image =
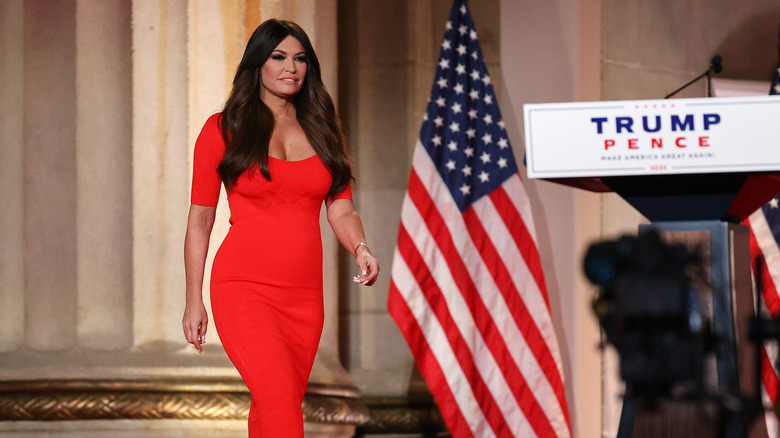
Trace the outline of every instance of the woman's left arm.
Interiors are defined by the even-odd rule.
[[[360,269],[361,275],[353,277],[353,281],[368,286],[375,284],[380,269],[378,263],[371,253],[366,241],[362,222],[355,208],[353,201],[349,199],[326,200],[327,219],[336,236],[340,242],[353,256]]]

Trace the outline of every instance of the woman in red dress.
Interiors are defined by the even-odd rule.
[[[224,347],[252,394],[249,422],[249,437],[303,437],[302,401],[323,326],[322,249],[319,222],[320,207],[325,203],[328,222],[341,244],[353,254],[361,272],[353,281],[372,286],[380,270],[367,245],[361,221],[353,204],[350,185],[352,179],[345,136],[333,104],[322,83],[317,57],[305,32],[293,22],[269,19],[257,28],[250,39],[234,79],[232,92],[222,112],[208,118],[195,144],[191,202],[185,240],[186,300],[183,324],[185,338],[201,353],[209,320],[202,299],[202,284],[207,250],[221,185],[225,185],[231,215],[229,232],[218,251],[213,264],[210,289],[214,321]]]

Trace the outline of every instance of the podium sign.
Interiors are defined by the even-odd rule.
[[[587,102],[524,105],[527,172],[529,178],[571,178],[671,174],[763,172],[780,170],[780,98],[773,96],[753,97]]]

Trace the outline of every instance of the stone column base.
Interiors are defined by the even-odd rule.
[[[109,432],[112,437],[245,437],[251,396],[241,380],[220,380],[208,379],[186,380],[161,379],[143,380],[73,380],[0,381],[0,436],[15,436],[90,437],[105,436]],[[354,387],[317,384],[309,384],[303,403],[306,438],[353,437],[356,427],[369,421],[369,413]]]

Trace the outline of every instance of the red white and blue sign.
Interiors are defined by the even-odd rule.
[[[780,100],[775,97],[752,97],[622,101],[537,104],[524,104],[527,172],[529,178],[554,178],[620,176],[630,175],[753,172],[780,170]]]

